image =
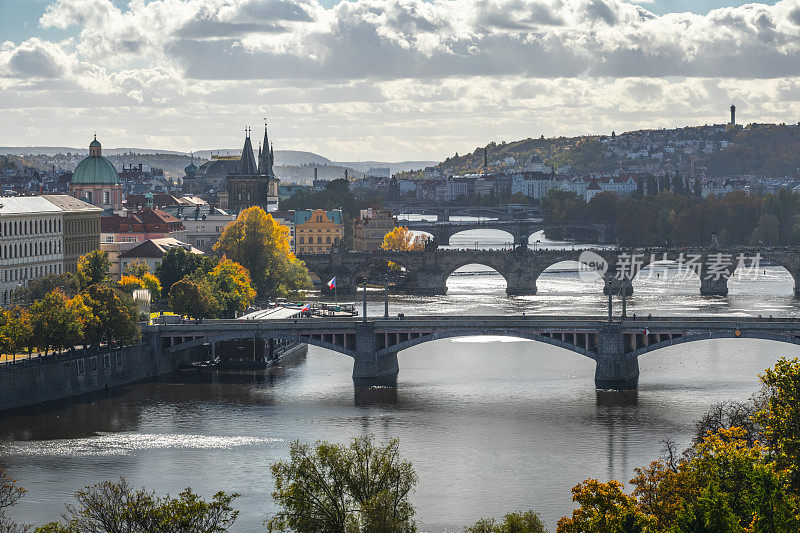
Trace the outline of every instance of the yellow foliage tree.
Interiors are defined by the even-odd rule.
[[[390,251],[420,251],[425,249],[425,238],[421,235],[415,235],[407,228],[403,226],[398,226],[385,235],[381,248]],[[394,262],[389,261],[388,265],[391,270],[400,270],[401,266]]]
[[[421,235],[415,235],[407,228],[403,226],[399,226],[385,235],[382,245],[382,249],[393,251],[419,251],[424,250],[426,239]]]
[[[260,207],[254,206],[242,211],[234,222],[226,226],[213,250],[220,256],[224,256],[243,266],[247,269],[259,295],[263,297],[270,297],[284,295],[310,286],[310,279],[303,263],[297,259],[291,251],[288,228],[278,223]]]
[[[128,294],[132,294],[134,290],[144,288],[142,280],[137,277],[130,275],[122,275],[119,284],[120,290]]]

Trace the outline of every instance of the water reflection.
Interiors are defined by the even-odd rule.
[[[551,345],[503,337],[446,339],[420,345],[399,353],[398,388],[353,388],[351,358],[312,346],[306,354],[263,372],[182,372],[166,378],[0,417],[0,461],[29,491],[13,517],[39,523],[54,519],[75,488],[124,475],[135,485],[174,494],[189,485],[208,497],[219,489],[241,492],[237,507],[242,512],[235,531],[259,531],[266,513],[273,511],[268,464],[286,457],[292,440],[341,442],[370,433],[381,439],[399,437],[402,454],[413,462],[421,480],[413,497],[422,531],[453,531],[482,517],[532,507],[541,512],[551,527],[572,508],[570,487],[587,478],[630,480],[636,466],[644,466],[659,455],[665,439],[674,439],[682,448],[690,442],[694,422],[716,401],[746,399],[758,389],[757,374],[781,356],[796,356],[797,346],[749,339],[711,340],[670,347],[641,357],[639,393],[598,393],[593,389],[594,361]],[[596,286],[582,282],[574,272],[552,272],[541,276],[538,295],[512,298],[503,294],[504,280],[496,274],[450,277],[448,295],[433,297],[391,295],[391,314],[596,314],[605,314],[605,299]],[[731,297],[702,298],[697,285],[672,283],[662,277],[636,279],[628,311],[641,314],[732,314],[800,316],[791,281],[780,268],[766,267],[757,280],[730,283]],[[369,315],[383,315],[382,292],[369,291]]]

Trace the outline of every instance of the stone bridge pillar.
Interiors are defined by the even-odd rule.
[[[423,295],[444,295],[447,291],[447,276],[443,276],[442,271],[435,271],[425,270],[423,271],[417,271],[413,273],[414,279],[411,284],[413,288],[411,293],[417,293]]]
[[[450,216],[449,212],[444,212],[446,213],[441,213],[437,214],[437,221],[442,222],[446,222],[450,221]]]
[[[609,292],[613,295],[621,295],[624,285],[625,295],[630,297],[633,293],[632,282],[630,278],[621,279],[614,273],[609,272],[606,276],[604,282],[603,294],[608,296]]]
[[[527,250],[529,243],[530,234],[526,229],[522,231],[518,230],[514,232],[514,249],[520,249]]]
[[[513,270],[504,274],[507,284],[506,292],[510,296],[535,295],[537,290],[536,285],[536,280],[539,275],[535,272],[523,270]]]
[[[698,273],[701,281],[700,291],[701,295],[710,295],[725,296],[729,293],[727,283],[733,271],[734,265],[729,262],[718,260],[719,254],[710,254],[704,257]]]
[[[356,326],[356,355],[354,359],[353,374],[354,385],[358,387],[381,386],[396,386],[397,377],[399,370],[396,352],[379,357],[376,356],[376,345],[374,329],[374,322],[358,322]]]
[[[598,342],[598,353],[595,378],[596,389],[605,390],[636,390],[638,386],[639,370],[637,358],[628,359],[625,352],[624,336],[623,336],[620,324],[606,323],[601,326]]]
[[[431,235],[433,236],[434,240],[438,246],[449,245],[450,243],[450,239],[453,233],[452,229],[447,227],[435,227],[430,230]]]

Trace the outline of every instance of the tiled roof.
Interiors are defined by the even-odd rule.
[[[149,239],[130,249],[120,254],[119,258],[161,258],[170,248],[181,247],[191,253],[203,255],[203,252],[193,247],[189,244],[176,239],[167,237],[168,238]]]

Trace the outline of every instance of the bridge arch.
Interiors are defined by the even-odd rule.
[[[508,288],[508,279],[496,268],[484,262],[466,262],[466,263],[452,270],[444,279],[448,293],[458,294],[459,293],[464,294],[464,283],[458,284],[458,279],[474,278],[468,288],[470,294],[484,293],[482,294],[495,293],[499,290],[505,292]],[[466,270],[470,266],[484,267],[491,270],[483,271],[478,270],[472,271]],[[493,274],[499,275],[502,280],[502,284],[498,286],[498,279],[489,277]]]
[[[642,355],[668,347],[698,341],[717,339],[753,339],[777,341],[789,344],[800,345],[800,337],[795,336],[761,332],[749,332],[741,330],[737,336],[736,330],[724,331],[705,332],[677,337],[652,344],[647,346],[627,353],[626,356],[629,359],[636,359]]]
[[[451,330],[429,334],[404,341],[382,349],[376,352],[377,357],[387,356],[423,343],[450,338],[474,337],[486,335],[519,338],[556,346],[584,356],[597,362],[597,355],[591,348],[581,347],[563,340],[534,333],[503,329],[490,329],[482,330],[478,335],[474,330]]]
[[[501,227],[494,227],[488,226],[484,228],[467,228],[453,231],[449,238],[449,245],[454,246],[459,246],[459,240],[468,248],[477,242],[480,245],[495,247],[506,247],[509,245],[513,245],[516,239],[513,233]],[[477,239],[473,240],[472,235],[476,235],[477,232],[484,232],[486,231],[494,232],[498,235],[496,239],[491,239],[492,242],[487,242],[487,239]],[[502,241],[500,235],[500,234],[502,234]]]
[[[214,343],[233,340],[267,339],[271,338],[281,340],[292,341],[316,346],[328,349],[351,357],[355,357],[355,348],[346,348],[324,340],[302,335],[277,332],[271,332],[267,335],[246,336],[239,332],[228,332],[210,336],[206,336],[183,342],[174,345],[166,349],[167,353],[176,353],[198,347],[202,346],[208,343]]]

